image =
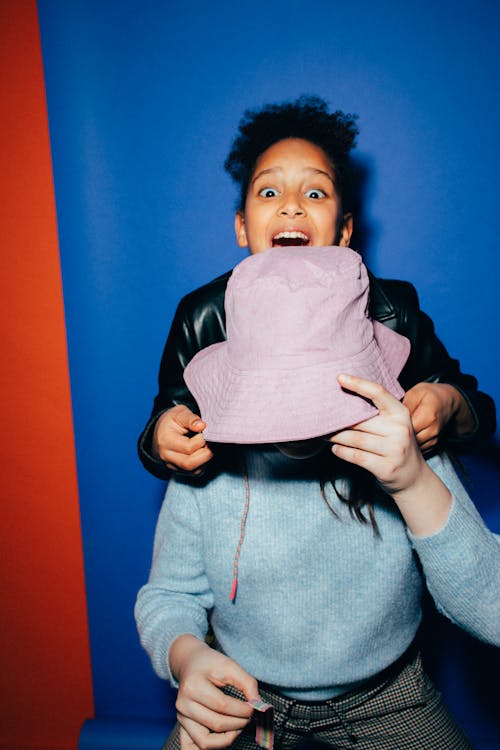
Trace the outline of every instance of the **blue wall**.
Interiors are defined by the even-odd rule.
[[[360,114],[359,159],[367,176],[360,248],[375,273],[414,282],[447,347],[500,405],[497,287],[500,225],[498,198],[500,108],[498,43],[500,6],[490,0],[409,2],[403,9],[398,2],[360,0],[347,4],[330,0],[220,1],[163,0],[38,0],[53,157],[69,350],[97,722],[83,730],[81,747],[125,747],[116,726],[137,726],[127,736],[148,735],[147,722],[156,728],[143,746],[158,746],[157,722],[173,718],[173,692],[156,678],[139,646],[132,614],[136,591],[146,578],[150,564],[152,534],[164,486],[145,472],[136,458],[135,442],[152,405],[160,353],[180,295],[232,266],[245,255],[235,244],[232,227],[235,193],[221,166],[244,108],[315,92],[340,109]],[[471,734],[500,749],[500,721],[492,711],[499,692],[491,675],[498,674],[499,654],[441,622],[433,620],[430,647],[433,669],[453,710]],[[500,531],[500,506],[490,491],[500,478],[499,444],[468,461],[478,505],[493,529]],[[104,734],[96,741],[100,721]]]

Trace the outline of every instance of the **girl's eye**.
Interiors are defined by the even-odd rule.
[[[263,197],[268,198],[276,197],[279,194],[277,190],[273,188],[266,187],[259,191],[259,196]]]
[[[319,189],[311,189],[306,192],[305,196],[309,198],[316,199],[325,198],[327,194],[323,191]]]

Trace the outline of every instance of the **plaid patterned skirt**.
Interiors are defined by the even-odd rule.
[[[265,685],[258,685],[262,700],[274,706],[274,750],[292,750],[305,741],[309,745],[314,741],[339,750],[473,750],[473,746],[464,734],[442,702],[441,696],[423,670],[420,654],[412,650],[406,658],[398,660],[396,669],[389,668],[361,688],[333,699],[315,703],[298,701],[284,697]],[[255,738],[255,725],[252,720],[231,747],[237,750],[259,750]],[[180,750],[179,728],[177,723],[162,750]],[[244,698],[236,689],[227,687],[225,693]]]

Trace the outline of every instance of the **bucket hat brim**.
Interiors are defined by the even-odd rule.
[[[203,435],[207,441],[226,443],[257,444],[297,441],[328,435],[377,415],[378,411],[373,403],[356,394],[343,390],[336,379],[339,373],[355,375],[380,384],[399,400],[405,393],[397,379],[409,355],[410,343],[407,339],[377,321],[373,321],[373,339],[365,349],[357,355],[297,368],[271,370],[254,368],[247,370],[236,369],[229,359],[227,342],[216,343],[198,352],[189,364],[184,373],[186,384],[197,402],[203,419],[207,425]]]

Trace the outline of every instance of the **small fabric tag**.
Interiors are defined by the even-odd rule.
[[[258,699],[254,699],[246,702],[257,712],[255,716],[256,726],[256,742],[259,746],[268,750],[273,750],[274,739],[273,716],[273,706]]]

